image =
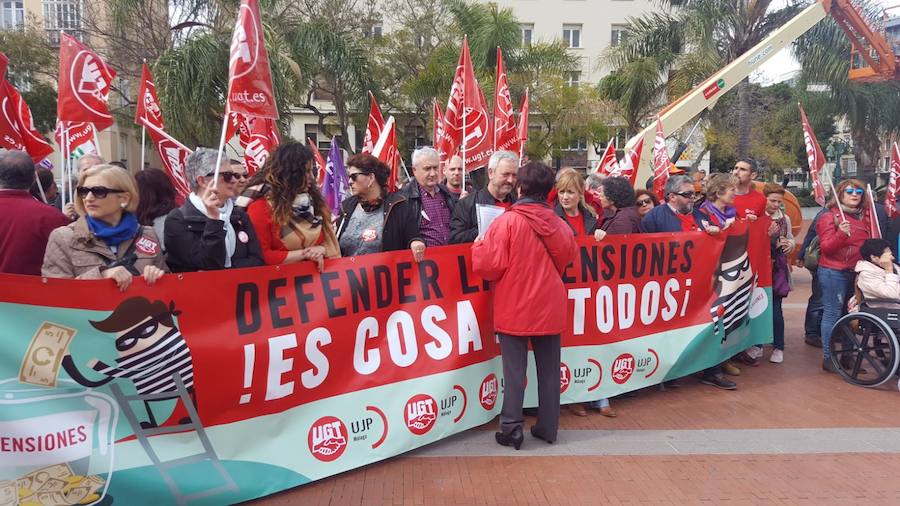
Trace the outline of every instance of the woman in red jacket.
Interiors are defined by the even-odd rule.
[[[472,250],[473,271],[492,283],[495,330],[500,340],[505,386],[503,405],[500,417],[500,431],[494,436],[499,444],[519,449],[524,438],[522,429],[523,419],[522,412],[529,340],[533,349],[537,370],[539,407],[537,423],[531,428],[532,435],[549,443],[556,441],[559,421],[560,383],[560,335],[566,326],[567,295],[561,276],[566,266],[576,258],[577,248],[572,230],[546,204],[547,196],[554,184],[554,177],[550,168],[538,162],[531,162],[520,168],[518,173],[519,201],[492,223],[483,240],[474,243]]]
[[[321,271],[324,259],[340,257],[340,252],[332,224],[330,211],[319,191],[311,171],[313,154],[310,149],[303,144],[293,142],[282,144],[270,155],[262,169],[252,177],[237,206],[245,206],[256,231],[265,264],[288,264],[307,260],[317,262]]]
[[[855,279],[854,265],[861,259],[859,252],[860,246],[870,235],[870,225],[866,211],[865,185],[860,180],[850,179],[840,182],[835,191],[840,203],[835,202],[833,198],[827,204],[828,211],[821,215],[815,225],[820,242],[820,256],[818,270],[818,275],[823,294],[823,312],[821,324],[822,347],[824,358],[822,368],[829,372],[836,372],[830,354],[830,340],[833,326],[846,310],[846,303],[852,293]]]

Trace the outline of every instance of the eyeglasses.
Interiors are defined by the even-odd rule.
[[[250,177],[249,173],[235,173],[235,177],[242,180],[248,180]]]
[[[864,192],[864,190],[860,188],[851,188],[849,187],[845,189],[845,194],[850,195],[856,194],[857,195],[862,195]]]
[[[356,182],[356,181],[358,177],[363,175],[367,175],[366,173],[360,172],[356,172],[354,173],[350,173],[348,176],[351,181]]]
[[[218,173],[226,183],[231,183],[233,179],[236,179],[242,177],[242,175],[235,172],[222,171]],[[205,175],[208,179],[216,174],[212,172]]]
[[[673,192],[674,195],[677,195],[687,199],[689,199],[693,198],[695,192],[691,191],[686,191],[684,192]]]
[[[643,206],[652,204],[652,200],[650,199],[640,199],[636,201],[636,205],[639,207],[643,207]]]
[[[89,193],[93,195],[97,199],[104,199],[111,193],[125,193],[124,190],[113,189],[102,186],[87,187],[79,186],[75,188],[77,195],[82,199],[86,198]]]

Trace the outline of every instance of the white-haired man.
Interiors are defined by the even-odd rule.
[[[519,164],[518,155],[509,151],[497,151],[492,154],[488,164],[488,183],[486,187],[475,192],[460,200],[454,210],[450,225],[450,244],[474,242],[478,235],[478,226],[476,205],[491,205],[503,207],[509,207],[516,201],[513,193],[516,183]]]
[[[441,246],[449,244],[450,219],[458,198],[451,194],[446,187],[440,184],[441,173],[440,164],[440,155],[434,148],[428,147],[416,149],[412,155],[413,177],[399,192],[406,197],[412,209],[412,214],[418,217],[419,227],[419,235],[424,241],[426,247]]]

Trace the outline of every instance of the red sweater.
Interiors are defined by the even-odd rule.
[[[767,203],[766,197],[761,193],[752,188],[747,194],[741,195],[735,195],[733,204],[736,209],[738,218],[745,218],[749,214],[753,214],[759,218],[764,216]]]
[[[5,273],[34,275],[40,276],[45,251],[50,233],[55,229],[69,224],[70,220],[55,208],[34,199],[27,190],[0,190],[0,272]]]

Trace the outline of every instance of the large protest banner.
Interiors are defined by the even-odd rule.
[[[256,498],[393,456],[490,421],[499,412],[503,385],[498,346],[492,330],[492,292],[470,269],[469,245],[430,249],[418,265],[407,251],[330,261],[322,274],[308,264],[167,276],[150,289],[139,279],[123,294],[109,281],[79,281],[3,275],[0,284],[0,504],[225,504]],[[563,403],[608,397],[704,369],[753,344],[772,341],[770,263],[764,227],[739,224],[726,237],[694,233],[607,237],[602,243],[582,240],[578,260],[564,273],[571,319],[563,341],[561,384]],[[525,398],[534,403],[536,385],[532,369]]]

